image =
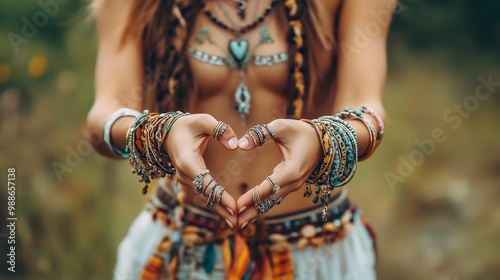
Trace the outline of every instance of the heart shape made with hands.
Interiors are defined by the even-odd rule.
[[[230,151],[242,150],[251,151],[258,147],[259,141],[262,142],[256,132],[249,129],[253,135],[247,133],[239,139],[231,127],[220,128],[224,123],[207,114],[192,114],[178,119],[171,129],[165,143],[165,148],[177,169],[177,179],[182,186],[192,186],[194,178],[203,170],[207,169],[203,158],[209,139],[213,137],[225,148]],[[267,124],[274,132],[273,143],[281,154],[281,160],[270,175],[275,182],[281,187],[281,192],[274,195],[275,199],[284,198],[289,194],[299,190],[307,178],[311,174],[321,158],[322,151],[315,128],[300,120],[286,119],[277,119]],[[219,197],[223,190],[219,188],[217,193],[213,183],[205,192],[194,196],[210,208],[227,222],[230,227],[242,228],[252,221],[256,219],[259,213],[254,205],[254,195],[253,188],[236,199],[224,191],[219,201]],[[257,188],[260,201],[268,200],[272,194],[273,185],[264,178]],[[203,181],[205,189],[209,182],[208,178]],[[272,206],[267,205],[264,210],[269,210]],[[213,201],[220,202],[212,205]],[[209,196],[213,188],[212,197]],[[219,128],[221,133],[216,133]]]
[[[237,198],[233,198],[229,193],[226,197],[224,205],[230,214],[236,217],[238,228],[243,228],[249,223],[254,221],[262,212],[266,212],[275,206],[281,203],[286,196],[292,192],[299,190],[305,180],[318,164],[322,152],[315,129],[305,122],[286,119],[288,120],[280,120],[280,124],[276,130],[280,132],[278,137],[272,137],[274,143],[276,147],[281,154],[283,160],[278,165],[274,167],[272,175],[266,178],[257,186],[249,190]],[[251,129],[242,137],[236,140],[236,135],[231,131],[232,135],[223,139],[220,143],[233,151],[241,150],[250,152],[265,142],[259,137],[259,133]],[[256,201],[262,205],[259,212],[253,201]],[[226,206],[228,205],[237,211],[235,213]],[[233,228],[232,224],[226,218],[226,222]],[[224,218],[220,211],[215,211]],[[268,134],[267,140],[271,139]],[[231,141],[236,141],[236,143],[231,143]],[[316,153],[316,157],[312,156]],[[304,133],[307,131],[311,133]]]

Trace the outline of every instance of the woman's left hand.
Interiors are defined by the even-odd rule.
[[[289,194],[298,190],[304,185],[305,181],[315,169],[319,161],[322,157],[322,150],[318,136],[314,127],[303,121],[287,119],[276,119],[267,125],[275,133],[274,142],[284,158],[274,169],[270,176],[273,180],[281,189],[278,193],[272,194],[275,199],[284,198],[283,203],[287,203],[285,197]],[[240,197],[237,202],[238,216],[238,227],[242,228],[255,219],[259,214],[254,204],[253,197],[254,189],[251,189]],[[261,201],[268,198],[272,193],[272,185],[266,178],[262,183],[256,187]],[[258,147],[249,135],[245,134],[239,141],[239,147],[244,150],[251,150]],[[253,132],[251,132],[258,144],[258,136]],[[267,132],[267,142],[272,137]],[[273,207],[279,207],[278,204]]]

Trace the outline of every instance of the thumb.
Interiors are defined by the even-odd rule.
[[[221,145],[227,149],[232,150],[238,148],[238,139],[232,128],[228,125],[223,123],[223,124],[219,131],[220,139],[219,141]],[[217,131],[215,131],[221,122],[219,122],[214,128],[214,137],[217,141]]]

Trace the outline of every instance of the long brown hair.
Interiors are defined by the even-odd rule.
[[[126,32],[138,32],[142,38],[142,46],[144,63],[148,71],[155,73],[143,82],[150,84],[155,83],[154,87],[145,86],[144,88],[154,88],[149,92],[144,93],[155,98],[153,103],[158,111],[164,111],[181,110],[187,98],[187,93],[191,91],[191,73],[187,63],[186,51],[189,37],[192,31],[196,17],[203,10],[203,5],[196,0],[135,0],[127,27]],[[311,0],[283,0],[283,4],[276,7],[284,9],[289,27],[288,41],[289,45],[290,68],[289,83],[289,104],[287,110],[288,117],[301,118],[304,99],[312,100],[316,83],[322,80],[326,69],[318,69],[320,57],[325,51],[334,47],[332,23],[325,8],[321,6],[323,1]]]

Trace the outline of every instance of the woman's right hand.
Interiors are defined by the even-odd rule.
[[[213,131],[218,122],[214,117],[208,114],[190,114],[179,118],[172,126],[170,131],[164,144],[164,148],[169,155],[176,169],[177,178],[180,184],[185,187],[187,191],[195,192],[193,181],[197,175],[207,168],[204,160],[202,156],[206,148],[209,138],[213,136]],[[219,204],[214,204],[212,210],[225,219],[231,227],[237,223],[236,208],[236,203],[234,198],[225,191]],[[235,150],[238,146],[238,139],[231,127],[227,127],[219,143],[229,150]],[[211,180],[211,175],[207,174],[203,179],[203,187]],[[204,193],[197,195],[204,204],[207,200],[207,197]]]

